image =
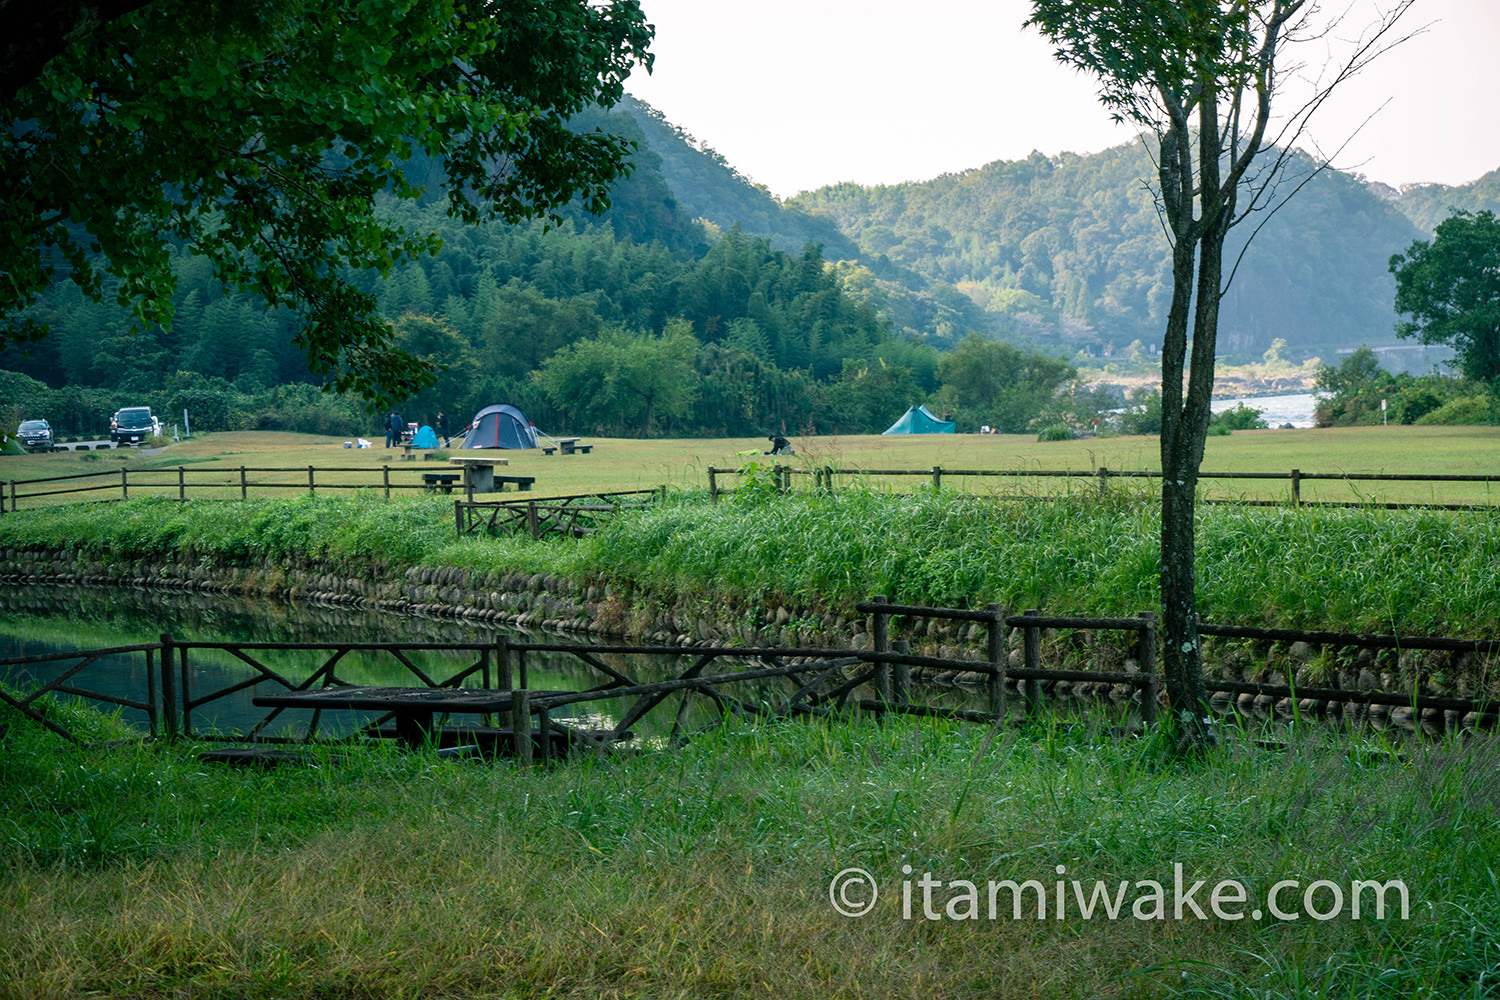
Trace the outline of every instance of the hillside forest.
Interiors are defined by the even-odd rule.
[[[627,97],[614,111],[581,115],[577,127],[604,126],[637,142],[633,174],[615,185],[610,211],[597,217],[570,205],[560,225],[491,223],[469,227],[446,216],[440,204],[441,168],[419,158],[406,171],[430,197],[386,206],[397,225],[441,235],[441,250],[382,279],[360,276],[393,326],[397,345],[441,367],[436,385],[397,407],[423,423],[444,409],[456,427],[489,402],[513,402],[549,433],[738,436],[797,433],[879,433],[915,402],[958,420],[960,431],[1090,427],[1098,413],[1124,413],[1122,429],[1150,429],[1150,392],[1105,386],[1111,372],[1149,373],[1166,299],[1167,252],[1148,187],[1149,157],[1138,143],[1091,154],[1033,155],[919,183],[869,188],[844,183],[781,202],[646,105]],[[6,423],[42,414],[64,435],[96,434],[120,405],[150,405],[165,415],[189,410],[194,429],[290,429],[332,434],[378,433],[379,421],[359,400],[320,393],[293,341],[300,319],[220,288],[205,261],[178,247],[173,323],[139,330],[111,289],[96,303],[69,284],[57,284],[32,311],[52,329],[46,341],[0,354]],[[1465,187],[1419,186],[1398,192],[1331,169],[1322,172],[1259,232],[1225,303],[1220,338],[1226,364],[1286,363],[1335,370],[1359,347],[1397,344],[1389,256],[1429,233],[1453,208],[1500,209],[1500,169]],[[1477,390],[1417,373],[1425,394],[1413,421]],[[1370,375],[1369,356],[1346,374]],[[1326,415],[1364,414],[1358,404]]]

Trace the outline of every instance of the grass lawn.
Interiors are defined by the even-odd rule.
[[[1493,739],[1401,748],[1319,731],[1271,750],[1236,732],[1201,762],[1170,761],[1151,740],[1119,741],[1093,729],[1040,726],[987,739],[986,728],[935,721],[858,719],[724,726],[676,750],[567,762],[547,771],[372,749],[268,773],[201,765],[186,745],[71,749],[36,728],[11,724],[0,740],[0,786],[10,802],[0,836],[0,997],[643,997],[1094,997],[1427,998],[1491,995],[1500,966],[1500,833]],[[879,893],[860,883],[830,894],[832,880],[853,868],[869,873]],[[1096,889],[1121,902],[1110,918]]]
[[[708,468],[736,468],[748,461],[784,463],[794,468],[993,469],[1093,471],[1102,466],[1118,472],[1159,469],[1158,441],[1151,437],[1118,437],[1042,443],[1032,435],[793,437],[796,455],[775,460],[765,454],[765,439],[589,439],[595,448],[589,455],[545,456],[540,451],[506,452],[507,474],[534,477],[537,496],[674,486],[705,488]],[[251,473],[250,480],[288,483],[284,493],[302,492],[307,467],[360,469],[358,474],[317,473],[318,482],[381,485],[380,467],[389,466],[396,487],[419,488],[422,473],[449,469],[446,463],[401,460],[399,450],[385,449],[378,438],[373,449],[344,449],[344,439],[274,432],[210,433],[148,453],[130,450],[6,457],[0,461],[0,481],[131,470],[133,492],[152,492],[135,473],[162,469],[156,491],[176,494],[178,466],[188,469],[188,483],[221,482],[220,495],[238,496],[239,467],[289,469],[285,474]],[[1500,475],[1500,427],[1395,427],[1248,431],[1208,439],[1204,472],[1404,473]],[[1369,500],[1427,502],[1500,501],[1492,486],[1335,482],[1304,482],[1303,500]],[[1043,493],[1061,489],[1093,489],[1092,481],[967,479],[948,477],[944,486],[981,492]],[[1204,484],[1205,496],[1288,497],[1288,483],[1239,480]],[[63,500],[115,497],[119,490],[67,495]],[[926,480],[914,476],[887,482],[907,490]],[[58,486],[114,485],[107,476]],[[189,496],[215,496],[215,491],[191,489]]]

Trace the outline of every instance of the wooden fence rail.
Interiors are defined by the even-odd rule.
[[[326,708],[352,709],[338,702],[342,692],[369,693],[361,709],[380,707],[358,732],[384,736],[393,717],[401,734],[402,709],[420,708],[422,692],[444,692],[452,711],[493,714],[523,760],[530,760],[534,734],[544,734],[539,751],[547,757],[553,737],[567,729],[551,717],[560,709],[608,699],[631,699],[630,707],[601,736],[624,739],[634,725],[673,695],[683,695],[671,738],[679,738],[688,697],[706,697],[719,711],[758,716],[824,715],[842,710],[861,688],[871,693],[851,703],[864,711],[997,723],[1005,721],[1009,688],[1021,695],[1027,716],[1042,712],[1044,691],[1062,682],[1129,686],[1144,725],[1156,723],[1160,684],[1156,668],[1156,622],[1150,611],[1128,618],[1047,617],[1034,610],[1006,616],[996,604],[976,610],[897,605],[877,596],[855,608],[871,618],[872,649],[703,647],[510,641],[507,637],[459,643],[328,642],[306,643],[184,641],[165,633],[157,643],[0,660],[0,668],[56,666],[59,672],[22,696],[0,685],[0,700],[65,737],[76,739],[37,704],[44,695],[66,695],[145,712],[152,736],[258,743],[312,742]],[[1208,691],[1226,696],[1294,699],[1315,705],[1403,706],[1495,723],[1500,705],[1488,700],[1394,691],[1298,686],[1290,674],[1281,682],[1208,681]],[[1500,655],[1500,640],[1416,637],[1200,624],[1205,635],[1371,649],[1422,649]],[[1115,671],[1047,668],[1042,665],[1043,632],[1069,629],[1127,632],[1137,670]],[[914,655],[903,640],[891,640],[892,618],[923,618],[970,622],[986,629],[983,659]],[[984,711],[923,704],[913,698],[913,668],[978,678]],[[145,699],[88,690],[75,678],[106,656],[145,657]],[[193,720],[204,708],[248,689],[256,692],[256,704],[279,705],[243,733],[200,731]],[[599,682],[581,691],[547,691],[532,688],[528,654],[567,654],[596,675]],[[340,664],[359,651],[388,657],[410,681],[405,687],[368,689],[340,673]],[[601,659],[616,653],[689,659],[689,666],[670,679],[643,681]],[[250,669],[248,676],[201,691],[193,665],[208,652],[229,657]],[[318,704],[300,736],[268,736],[267,730],[296,698]],[[440,675],[424,669],[416,660],[430,652],[464,653]],[[272,651],[300,653],[300,681],[268,661]],[[783,681],[791,685],[779,695],[764,687],[748,698],[732,693],[736,684]],[[728,659],[742,666],[710,674],[707,668]],[[1019,666],[1010,663],[1017,642]]]
[[[423,482],[423,476],[432,472],[432,466],[406,464],[400,466],[326,467],[265,467],[181,466],[152,469],[122,469],[24,480],[13,480],[0,485],[0,514],[19,510],[22,502],[81,493],[110,493],[105,499],[126,499],[132,494],[166,495],[185,501],[189,491],[215,491],[222,496],[247,499],[252,491],[305,491],[314,496],[320,490],[382,490],[387,500],[395,490],[434,490],[431,484]],[[251,478],[266,475],[295,475],[296,479]],[[44,489],[22,489],[39,486],[56,487]],[[86,481],[93,481],[88,485],[74,485]]]
[[[1413,508],[1463,510],[1500,504],[1500,496],[1491,497],[1490,486],[1500,486],[1500,473],[1492,474],[1317,473],[1293,469],[1287,472],[1201,472],[1199,481],[1282,481],[1290,485],[1286,500],[1237,499],[1231,502],[1252,505],[1331,506],[1388,509]],[[1113,480],[1161,479],[1160,470],[1116,470],[1101,466],[1095,470],[973,469],[948,469],[938,465],[925,469],[837,469],[831,466],[803,468],[775,464],[770,471],[779,491],[791,492],[793,477],[811,477],[813,489],[832,491],[839,476],[849,482],[888,477],[919,477],[929,480],[934,489],[940,489],[945,478],[1042,479],[1091,480],[1100,495],[1106,495]],[[1462,503],[1441,503],[1304,500],[1302,484],[1317,481],[1348,483],[1481,484],[1485,500]],[[719,476],[741,476],[741,468],[708,467],[710,499],[734,492],[719,485]]]
[[[519,500],[479,501],[454,501],[455,528],[458,536],[485,534],[492,536],[524,534],[535,540],[549,536],[578,537],[591,533],[621,510],[641,507],[666,494],[664,486],[658,489],[582,494]]]

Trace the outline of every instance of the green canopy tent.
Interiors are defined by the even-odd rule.
[[[942,420],[935,416],[923,405],[917,405],[912,407],[882,434],[905,434],[956,433],[955,422]]]

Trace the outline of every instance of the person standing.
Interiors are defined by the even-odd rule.
[[[445,448],[450,447],[449,424],[445,412],[440,410],[437,416],[436,429],[437,433],[442,439]]]
[[[385,445],[387,449],[392,447],[395,431],[395,423],[396,415],[394,411],[390,411],[385,419]]]
[[[398,412],[392,411],[390,418],[390,431],[395,445],[401,445],[406,429],[404,420]]]

